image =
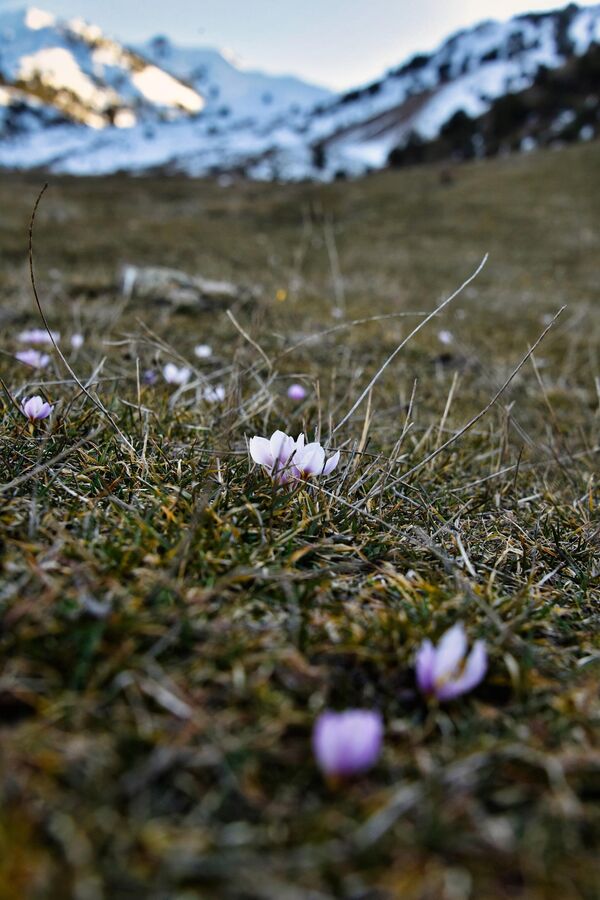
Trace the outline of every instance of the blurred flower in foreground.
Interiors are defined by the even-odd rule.
[[[167,363],[163,368],[163,376],[166,382],[170,384],[184,385],[189,381],[191,374],[190,368],[184,367],[179,367],[172,363]]]
[[[338,464],[340,456],[339,450],[326,461],[324,448],[317,442],[305,444],[304,434],[300,434],[296,440],[281,431],[276,431],[269,439],[257,436],[250,439],[249,444],[250,455],[254,461],[268,470],[274,480],[281,484],[306,479],[310,477],[330,474]]]
[[[71,341],[70,341],[72,349],[79,349],[83,346],[84,342],[84,336],[80,333],[74,333],[71,337]]]
[[[288,293],[286,289],[281,288],[276,291],[275,298],[277,302],[283,302],[287,299]]]
[[[157,380],[157,376],[155,370],[149,369],[143,373],[142,380],[144,384],[151,385],[155,384]]]
[[[448,330],[441,330],[438,334],[438,338],[441,343],[445,345],[449,345],[449,344],[453,343],[454,337],[452,333]]]
[[[313,733],[313,750],[318,765],[322,772],[330,778],[347,778],[365,771],[375,764],[381,752],[383,737],[383,724],[381,716],[378,712],[365,710],[350,710],[339,713],[326,711],[320,715],[316,722]]]
[[[34,349],[28,349],[26,350],[17,352],[15,355],[16,359],[33,368],[45,368],[50,361],[50,357],[46,354],[41,353]]]
[[[54,342],[58,342],[60,338],[60,334],[56,332],[49,332],[44,329],[29,329],[21,332],[18,336],[19,341],[24,343],[41,344],[51,344],[53,338]]]
[[[307,392],[305,388],[300,384],[295,383],[290,386],[287,391],[287,397],[292,400],[300,402],[306,398]]]
[[[436,648],[428,639],[424,641],[418,651],[415,664],[417,684],[422,693],[435,697],[441,701],[450,700],[471,690],[481,682],[487,670],[487,655],[484,641],[480,640],[475,642],[469,655],[467,657],[467,637],[462,623],[458,623],[444,633]]]
[[[198,344],[194,349],[194,353],[196,357],[200,359],[204,359],[209,358],[212,354],[212,349],[210,345],[206,344]]]
[[[226,394],[225,388],[221,385],[211,386],[204,389],[202,393],[203,398],[210,403],[222,402],[225,398]]]
[[[53,408],[48,402],[44,401],[42,397],[36,395],[22,401],[21,408],[24,415],[32,422],[44,419],[51,415]]]

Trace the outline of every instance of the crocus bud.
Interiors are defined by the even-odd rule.
[[[315,724],[313,735],[313,750],[318,765],[325,776],[331,779],[346,779],[366,771],[375,764],[381,752],[383,737],[383,722],[379,712],[359,709],[340,712],[326,711],[320,715]]]

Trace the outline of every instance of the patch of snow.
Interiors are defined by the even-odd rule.
[[[51,14],[35,7],[32,7],[26,10],[25,21],[26,26],[32,30],[39,30],[52,27],[56,24],[56,18]]]
[[[71,53],[64,48],[57,47],[40,50],[32,55],[22,57],[19,72],[19,78],[25,82],[39,78],[43,84],[58,90],[67,90],[93,109],[97,111],[103,111],[109,104],[118,102],[118,97],[110,90],[98,88],[90,78],[84,73]]]
[[[135,86],[146,99],[157,105],[165,107],[173,106],[182,108],[191,113],[199,113],[205,105],[201,96],[194,90],[187,87],[167,73],[153,65],[149,65],[139,72],[134,72],[132,79]]]

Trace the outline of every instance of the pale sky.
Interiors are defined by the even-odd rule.
[[[507,19],[513,14],[564,6],[561,0],[403,0],[39,0],[31,4],[24,0],[0,0],[0,11],[34,4],[63,17],[80,16],[100,26],[109,34],[127,43],[134,43],[159,33],[166,34],[176,42],[188,45],[208,45],[227,49],[242,66],[277,73],[290,73],[336,89],[344,89],[378,77],[388,68],[397,66],[414,53],[431,50],[452,32],[487,18]],[[595,5],[599,0],[580,0],[581,7]]]

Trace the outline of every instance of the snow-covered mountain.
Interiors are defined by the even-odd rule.
[[[563,9],[547,13],[520,15],[506,22],[486,21],[473,28],[455,34],[431,55],[417,55],[381,80],[346,94],[317,112],[310,126],[310,141],[317,154],[317,161],[327,169],[358,169],[384,166],[391,151],[407,143],[416,136],[421,140],[432,140],[438,136],[443,126],[460,110],[471,117],[482,116],[498,97],[524,90],[531,86],[541,68],[554,69],[562,66],[571,56],[584,54],[593,43],[600,43],[600,5],[583,9],[572,4]]]
[[[354,175],[386,165],[389,157],[416,142],[435,141],[458,113],[476,119],[488,113],[499,99],[527,90],[545,70],[559,69],[600,42],[600,6],[581,8],[574,5],[548,13],[518,16],[504,23],[486,22],[452,36],[432,54],[416,56],[376,82],[341,95],[329,96],[324,90],[293,80],[239,70],[215,50],[179,48],[160,37],[133,51],[103,36],[98,29],[80,22],[62,23],[37,10],[0,17],[0,132],[0,167],[42,167],[75,174],[99,174],[117,171],[180,171],[195,175],[227,171],[263,178],[330,178],[339,173]],[[588,103],[587,134],[598,134],[598,97],[592,91]]]
[[[166,120],[199,113],[205,105],[204,97],[196,90],[117,42],[105,37],[99,29],[78,19],[64,22],[41,10],[32,8],[0,15],[0,82],[10,91],[18,90],[33,100],[52,107],[67,119],[98,129],[110,126],[129,127],[148,118]]]
[[[296,116],[311,109],[319,103],[331,99],[334,94],[328,89],[310,84],[291,76],[275,76],[256,71],[241,69],[221,52],[209,47],[192,48],[173,45],[166,36],[159,36],[138,47],[140,54],[162,68],[191,85],[206,99],[205,115],[217,119],[230,125],[248,124],[253,127],[260,123],[268,123],[281,116]]]

